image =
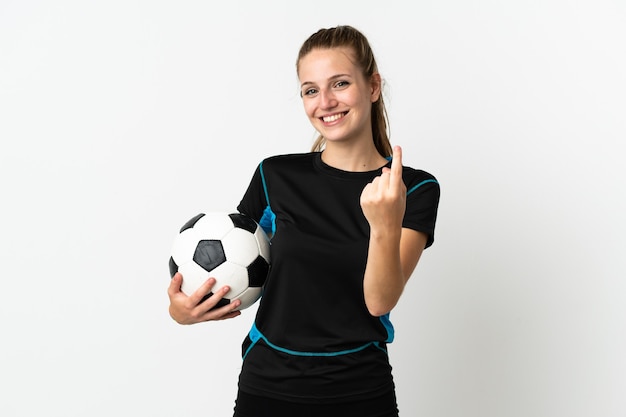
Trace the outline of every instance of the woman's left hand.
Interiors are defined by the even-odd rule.
[[[393,231],[400,233],[402,226],[402,222],[406,208],[406,187],[403,181],[402,174],[402,150],[400,146],[393,147],[393,156],[390,168],[384,167],[380,176],[376,177],[372,182],[366,185],[362,192],[360,199],[360,204],[363,212],[370,226],[371,232],[386,232]]]

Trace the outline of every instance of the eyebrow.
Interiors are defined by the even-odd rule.
[[[345,74],[341,73],[343,74],[337,74],[332,76],[327,80],[331,81],[335,80],[339,78],[347,77],[351,77],[351,75],[349,74]],[[308,85],[312,85],[317,84],[311,81],[306,81],[301,84],[301,88]]]

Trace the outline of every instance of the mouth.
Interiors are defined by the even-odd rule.
[[[319,118],[325,123],[331,123],[336,121],[344,117],[348,112],[346,111],[347,112],[336,113],[331,115],[327,115]]]

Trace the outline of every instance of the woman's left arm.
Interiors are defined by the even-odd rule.
[[[390,312],[397,303],[407,282],[415,268],[426,245],[428,237],[425,233],[402,227],[402,222],[406,208],[406,187],[402,179],[402,155],[401,148],[397,146],[393,150],[392,168],[384,168],[382,174],[364,188],[360,201],[363,212],[370,226],[370,236],[367,262],[364,277],[364,297],[369,312],[374,316],[380,316]]]

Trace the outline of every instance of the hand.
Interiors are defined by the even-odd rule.
[[[394,231],[401,232],[402,222],[406,208],[406,187],[402,178],[402,149],[398,146],[393,147],[393,156],[390,168],[383,168],[381,175],[377,177],[363,189],[360,199],[361,208],[370,226],[371,231],[381,232]]]
[[[228,286],[222,287],[205,300],[201,302],[202,298],[211,292],[216,281],[214,278],[210,278],[203,284],[192,294],[188,296],[181,291],[182,280],[183,276],[177,272],[171,280],[168,290],[168,294],[170,301],[169,311],[172,318],[180,324],[193,324],[206,321],[221,320],[237,317],[242,313],[235,309],[240,306],[240,301],[236,300],[225,306],[212,310],[230,289]]]

